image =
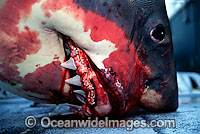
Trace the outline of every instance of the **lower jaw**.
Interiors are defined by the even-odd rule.
[[[85,93],[85,97],[83,101],[84,105],[92,111],[92,113],[93,113],[98,116],[104,116],[109,114],[112,108],[111,103],[110,105],[109,97],[105,89],[105,84],[104,79],[106,80],[103,73],[99,70],[97,68],[85,53],[79,48],[76,45],[72,40],[68,39],[67,42],[67,44],[70,49],[70,57],[74,59],[74,63],[75,63],[77,70],[76,68],[75,74],[80,76],[81,86],[81,91],[82,89]],[[76,90],[77,87],[75,87],[71,90]],[[80,89],[80,87],[77,88]]]

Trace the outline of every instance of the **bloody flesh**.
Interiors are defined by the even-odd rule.
[[[7,80],[18,82],[22,79],[19,75],[16,64],[18,64],[24,61],[25,60],[27,55],[34,54],[38,52],[40,50],[41,46],[40,41],[38,38],[38,32],[33,30],[31,30],[27,27],[24,27],[23,31],[19,31],[21,30],[16,26],[19,24],[20,20],[20,14],[23,14],[24,19],[26,19],[30,13],[31,11],[32,5],[38,1],[36,0],[30,0],[28,1],[24,0],[18,1],[12,0],[8,0],[4,6],[4,7],[0,9],[0,19],[1,17],[0,26],[0,36],[1,40],[0,44],[0,56],[4,58],[2,60],[1,58],[2,64],[0,64],[0,68],[4,71],[0,73],[0,76]],[[12,64],[12,67],[7,65]]]

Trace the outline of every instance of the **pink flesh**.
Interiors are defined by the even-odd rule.
[[[74,58],[75,62],[77,68],[76,73],[81,76],[82,88],[86,93],[86,96],[87,106],[94,105],[95,105],[102,108],[102,107],[107,106],[111,108],[108,96],[106,92],[104,91],[106,91],[100,81],[99,80],[97,72],[96,74],[95,72],[90,64],[86,54],[80,49],[79,48],[74,46],[70,40],[68,43],[70,47],[71,51],[71,57]],[[96,112],[99,116],[99,111],[97,111]],[[106,113],[109,113],[111,111],[106,111]],[[95,113],[95,111],[92,112]]]

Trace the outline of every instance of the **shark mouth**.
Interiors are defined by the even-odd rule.
[[[93,114],[91,115],[103,116],[107,115],[112,111],[114,106],[110,104],[118,102],[115,100],[121,101],[122,96],[121,98],[120,96],[122,92],[121,91],[121,86],[119,82],[115,77],[111,70],[99,70],[83,50],[80,48],[78,46],[73,40],[68,37],[65,37],[64,42],[64,47],[67,59],[69,59],[67,61],[61,64],[61,66],[65,68],[70,70],[72,77],[69,79],[65,80],[66,83],[72,85],[72,89],[71,87],[72,92],[81,103],[82,103],[84,114],[89,115]],[[115,82],[113,82],[113,79],[115,79]]]

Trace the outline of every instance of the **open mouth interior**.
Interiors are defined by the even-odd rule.
[[[71,85],[72,87],[73,92],[76,94],[76,98],[85,104],[86,102],[87,101],[88,101],[87,103],[93,105],[95,104],[95,93],[94,86],[91,82],[92,76],[93,78],[92,73],[87,57],[83,51],[79,48],[77,46],[69,37],[64,37],[64,41],[63,41],[66,57],[66,62],[60,65],[63,67],[69,70],[71,77],[70,79],[65,80],[66,83]],[[87,98],[86,96],[87,94]]]
[[[94,64],[91,60],[82,49],[80,49],[76,43],[69,37],[64,36],[63,38],[63,42],[67,61],[63,63],[62,62],[61,66],[69,70],[70,74],[70,79],[65,80],[66,83],[71,85],[72,89],[72,91],[76,97],[81,103],[86,105],[88,107],[93,107],[100,104],[103,106],[103,105],[107,105],[109,102],[108,95],[105,88],[105,84],[107,86],[106,81],[108,80],[104,77],[104,73],[101,72]]]

